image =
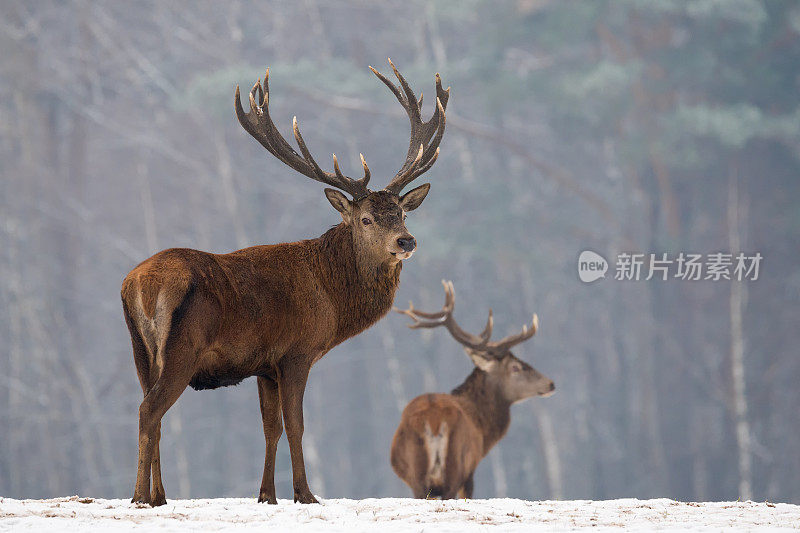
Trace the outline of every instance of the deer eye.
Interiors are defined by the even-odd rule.
[[[372,222],[369,218],[365,217],[363,219],[362,217],[362,222],[364,225],[368,225],[372,224]]]

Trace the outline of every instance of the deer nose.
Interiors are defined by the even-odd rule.
[[[555,390],[555,386],[554,382],[551,381],[550,383],[549,390],[551,392]]]
[[[413,251],[416,247],[416,240],[412,237],[397,238],[397,243],[404,252],[408,252]]]

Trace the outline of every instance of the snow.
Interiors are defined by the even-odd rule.
[[[800,505],[746,502],[685,503],[666,499],[648,500],[626,499],[603,501],[529,501],[510,499],[430,501],[395,498],[354,500],[328,499],[317,505],[302,505],[281,499],[278,505],[257,504],[255,500],[238,498],[220,499],[168,500],[167,505],[157,508],[133,505],[126,500],[73,497],[42,500],[18,500],[0,497],[0,531],[160,531],[290,531],[294,533],[323,531],[332,532],[377,531],[388,533],[403,531],[467,532],[492,530],[519,532],[588,529],[595,531],[627,529],[646,531],[694,530],[703,531],[768,529],[800,530]]]

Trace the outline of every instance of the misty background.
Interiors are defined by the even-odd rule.
[[[246,92],[270,66],[271,114],[284,136],[291,139],[291,117],[297,115],[306,142],[322,167],[331,169],[330,152],[336,152],[345,174],[360,175],[359,151],[371,167],[373,187],[384,186],[402,164],[408,144],[408,121],[399,103],[366,67],[389,73],[388,56],[425,98],[424,115],[432,113],[435,72],[452,88],[440,158],[422,180],[433,184],[425,204],[407,218],[420,249],[404,266],[396,304],[437,311],[444,302],[440,279],[453,279],[457,293],[455,317],[463,327],[477,332],[492,306],[497,337],[516,331],[537,312],[541,331],[514,352],[556,381],[557,393],[513,406],[510,431],[476,470],[475,497],[564,498],[668,497],[685,500],[773,500],[800,503],[800,331],[800,4],[789,1],[470,1],[124,2],[0,0],[0,495],[22,499],[60,496],[131,497],[136,477],[139,388],[119,297],[120,282],[135,265],[165,247],[188,247],[221,253],[247,246],[316,237],[340,220],[318,184],[282,165],[239,126],[232,105],[236,83]],[[461,348],[444,330],[411,331],[406,317],[392,313],[366,332],[334,349],[314,366],[306,389],[304,446],[310,486],[321,497],[411,496],[389,465],[389,444],[405,404],[422,392],[450,392],[473,368]],[[167,497],[258,496],[265,448],[254,378],[236,387],[184,394],[164,419],[161,453]],[[758,281],[615,281],[613,264],[619,252],[667,253],[760,252],[763,257]],[[611,262],[606,279],[585,285],[577,277],[577,257],[588,248]],[[279,446],[276,483],[279,499],[292,497],[286,438]]]

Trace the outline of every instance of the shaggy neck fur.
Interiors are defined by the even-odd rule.
[[[369,327],[381,318],[390,310],[399,281],[399,277],[402,266],[400,261],[392,262],[389,258],[380,264],[355,248],[350,227],[341,223],[328,231],[316,240],[318,246],[317,265],[320,281],[336,305],[339,319],[337,334],[334,345],[339,343]]]
[[[510,424],[510,409],[511,403],[504,396],[498,386],[485,371],[475,368],[463,383],[453,390],[451,394],[465,400],[469,407],[469,415],[473,417],[476,425],[483,433],[484,455],[490,450],[492,446],[504,436]]]

